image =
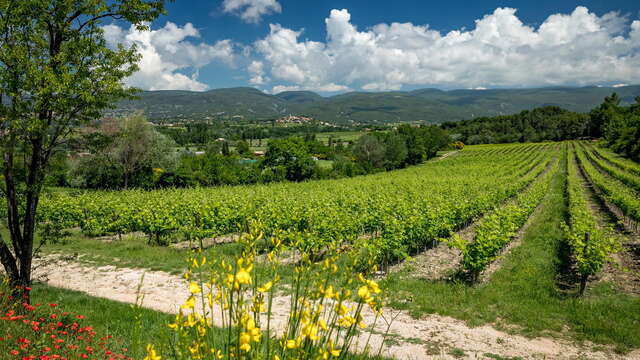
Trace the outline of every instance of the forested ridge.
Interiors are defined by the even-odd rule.
[[[454,139],[467,144],[503,143],[522,142],[555,141],[570,140],[584,138],[601,138],[604,145],[625,156],[640,161],[640,96],[635,97],[635,103],[627,106],[622,105],[621,98],[615,93],[605,98],[601,105],[597,106],[588,113],[579,113],[566,110],[556,106],[548,106],[520,112],[516,114],[492,117],[485,117],[457,122],[446,122],[441,125],[450,135]]]

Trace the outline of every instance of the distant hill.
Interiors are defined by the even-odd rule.
[[[307,91],[289,91],[274,95],[267,94],[253,88],[239,88],[217,89],[205,92],[173,91],[148,91],[141,93],[138,100],[122,102],[112,114],[127,113],[138,109],[143,110],[151,120],[182,120],[214,118],[243,118],[251,120],[271,119],[290,114],[311,116],[320,121],[342,124],[373,124],[407,122],[435,123],[515,113],[524,110],[543,106],[554,105],[571,111],[586,112],[601,103],[605,97],[616,91],[626,104],[634,102],[634,97],[640,95],[640,85],[613,88],[605,87],[513,89],[483,90],[460,90],[444,91],[436,89],[424,89],[408,91],[369,93],[365,92],[355,92],[326,97]]]
[[[316,93],[309,91],[288,91],[277,94],[276,97],[280,98],[290,103],[302,104],[324,100],[322,96]]]

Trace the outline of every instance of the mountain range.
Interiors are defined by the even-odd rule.
[[[353,92],[327,97],[308,91],[290,91],[272,95],[253,88],[234,88],[216,89],[204,92],[178,91],[144,91],[134,100],[123,101],[108,115],[116,115],[142,109],[149,119],[156,122],[174,122],[220,118],[231,119],[263,120],[274,119],[286,115],[302,115],[312,117],[319,121],[338,124],[383,124],[407,122],[424,123],[438,123],[487,116],[505,115],[543,106],[558,106],[571,111],[586,112],[600,104],[607,95],[617,91],[625,104],[634,102],[635,97],[640,95],[640,85],[613,87],[583,87],[577,88],[565,87],[522,89],[453,90],[424,89],[409,91],[377,92]]]

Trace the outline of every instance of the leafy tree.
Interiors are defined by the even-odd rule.
[[[221,154],[222,149],[222,145],[220,142],[216,141],[215,141],[207,144],[205,151],[205,152],[207,155],[214,154],[216,155]]]
[[[395,132],[385,134],[384,139],[383,137],[385,152],[385,156],[386,162],[385,167],[390,170],[399,168],[404,166],[408,153],[406,141],[405,137]]]
[[[384,167],[386,150],[384,143],[376,136],[365,134],[357,140],[353,147],[353,153],[358,163],[368,170],[381,168]]]
[[[134,93],[134,89],[126,88],[121,81],[136,71],[139,56],[135,48],[126,49],[122,47],[111,49],[107,47],[101,27],[104,21],[120,20],[130,23],[143,30],[164,11],[164,0],[0,0],[0,150],[2,154],[3,194],[6,199],[8,227],[12,251],[4,240],[0,239],[0,259],[13,284],[26,287],[31,283],[31,271],[37,208],[50,159],[60,146],[79,125],[101,116],[102,110]]]
[[[140,112],[130,116],[107,121],[108,125],[102,124],[96,133],[91,136],[96,139],[107,139],[99,141],[104,145],[92,151],[90,157],[82,157],[76,161],[72,173],[74,177],[73,184],[80,187],[113,189],[128,188],[133,186],[149,188],[153,185],[152,171],[159,172],[172,171],[177,166],[177,153],[173,150],[176,145],[174,141],[156,130],[145,118]]]
[[[268,145],[268,147],[263,164],[266,167],[271,167],[275,168],[282,167],[286,168],[286,179],[293,181],[300,181],[311,178],[315,164],[307,149],[307,145],[302,138],[294,137],[290,137],[292,138],[271,140]]]
[[[241,140],[236,143],[236,150],[238,154],[247,156],[251,155],[250,147],[246,140]]]

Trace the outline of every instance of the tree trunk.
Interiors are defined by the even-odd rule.
[[[23,205],[19,200],[14,175],[15,170],[14,161],[14,142],[9,143],[4,155],[4,165],[5,189],[7,197],[7,220],[13,252],[9,248],[0,236],[0,259],[10,279],[11,283],[21,291],[24,302],[29,302],[29,293],[27,289],[31,284],[33,249],[36,221],[36,214],[42,182],[43,151],[41,138],[34,138],[31,142],[31,156],[28,163],[26,182],[26,192]],[[20,216],[20,210],[23,206],[25,215]]]
[[[581,276],[580,287],[579,293],[581,297],[582,296],[583,296],[586,289],[586,287],[588,279],[588,274],[587,276],[586,274]]]

